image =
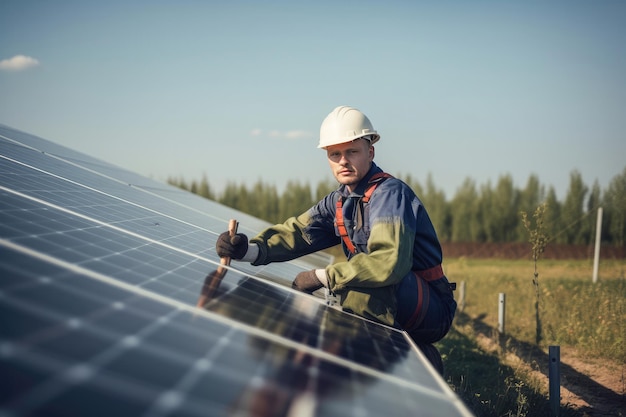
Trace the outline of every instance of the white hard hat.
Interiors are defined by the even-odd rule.
[[[325,148],[329,146],[352,141],[359,138],[367,136],[372,145],[380,139],[380,136],[374,129],[370,121],[362,112],[355,108],[347,106],[338,106],[323,120],[320,130],[320,138],[318,148]]]

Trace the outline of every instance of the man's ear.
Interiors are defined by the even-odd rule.
[[[375,150],[374,146],[370,146],[369,148],[370,156],[370,160],[371,162],[374,158],[375,154]]]

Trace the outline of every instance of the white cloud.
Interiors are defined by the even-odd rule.
[[[300,130],[294,130],[285,132],[277,130],[263,131],[257,128],[258,129],[253,129],[250,133],[251,136],[260,136],[264,134],[268,137],[276,139],[286,139],[291,140],[296,139],[308,139],[314,136],[312,133],[306,131]]]
[[[26,56],[22,55],[16,55],[11,58],[0,61],[0,70],[13,71],[19,71],[34,67],[39,65],[39,61],[31,57]]]
[[[309,132],[300,130],[296,130],[292,131],[289,131],[285,133],[285,137],[288,139],[307,139],[313,137],[313,136],[314,135]]]

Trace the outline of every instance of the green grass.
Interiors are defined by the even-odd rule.
[[[539,293],[540,344],[536,345],[537,327],[535,308],[537,297],[533,283],[534,265],[529,256],[528,260],[449,258],[444,261],[444,270],[450,280],[458,283],[465,282],[465,304],[463,312],[458,313],[450,333],[437,344],[445,363],[445,377],[450,386],[478,417],[520,417],[551,416],[547,384],[536,377],[527,366],[511,365],[506,359],[506,352],[511,350],[530,363],[530,369],[538,369],[540,361],[546,368],[548,363],[547,352],[550,345],[560,346],[562,351],[573,348],[581,357],[606,358],[626,367],[626,260],[604,260],[600,262],[598,283],[592,284],[592,260],[539,260],[537,265]],[[505,336],[497,336],[499,293],[506,293]],[[559,412],[560,417],[587,417],[586,413],[571,406],[561,405]],[[497,344],[497,350],[487,350],[478,343],[477,334],[486,334]],[[332,253],[338,261],[344,255],[334,247]],[[455,296],[458,300],[460,294],[458,289]]]
[[[534,267],[532,261],[472,259],[449,259],[444,266],[449,279],[458,283],[465,281],[465,304],[463,312],[458,313],[451,332],[437,345],[442,353],[446,367],[446,379],[450,385],[477,416],[551,416],[546,384],[532,375],[528,367],[507,365],[508,361],[504,359],[507,351],[523,350],[525,358],[547,363],[548,345],[559,345],[562,350],[571,348],[583,356],[611,359],[619,364],[626,364],[626,283],[624,277],[625,261],[601,261],[598,283],[592,284],[592,266],[590,261],[564,261],[540,260],[538,264],[539,300],[539,319],[541,326],[540,344],[536,344],[535,288],[533,284]],[[498,326],[498,293],[506,293],[505,336],[499,336],[495,330]],[[498,348],[492,352],[481,347],[476,340],[479,333],[486,334],[494,340]],[[560,417],[587,416],[583,411],[561,405]]]
[[[604,357],[626,363],[626,281],[624,277],[625,261],[604,261],[600,263],[598,283],[592,284],[592,264],[588,261],[561,261],[545,260],[538,263],[540,342],[539,346],[560,345],[574,347],[583,355]],[[445,263],[445,270],[449,279],[458,283],[465,281],[465,313],[471,317],[483,317],[484,322],[495,329],[498,324],[498,293],[506,293],[505,333],[516,340],[536,344],[537,320],[535,314],[536,293],[532,283],[534,271],[532,261],[506,260],[478,260],[461,258],[449,260]]]
[[[478,417],[498,417],[552,416],[551,410],[545,387],[524,368],[505,365],[497,353],[488,353],[481,349],[473,336],[473,331],[466,326],[469,318],[461,313],[460,318],[446,337],[437,345],[443,357],[446,369],[445,376],[448,383],[471,411]],[[562,405],[558,414],[562,417],[582,417],[585,415],[573,408]]]

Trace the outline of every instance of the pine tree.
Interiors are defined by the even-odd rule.
[[[563,225],[561,217],[561,204],[557,198],[556,192],[553,186],[550,186],[545,200],[545,205],[547,209],[543,215],[545,228],[546,228],[546,233],[554,239],[559,232],[563,229]]]
[[[516,240],[516,229],[518,224],[519,202],[519,192],[514,188],[512,176],[508,175],[501,176],[495,189],[492,194],[490,218],[492,238],[493,242],[510,242]]]
[[[474,239],[484,239],[481,223],[477,215],[478,197],[474,181],[469,178],[466,178],[453,199],[450,208],[450,215],[451,219],[450,234],[451,241],[456,242],[465,242],[480,241]]]
[[[338,188],[338,183],[334,180],[329,181],[320,181],[316,187],[315,198],[316,202],[320,200],[330,193]]]
[[[524,189],[519,192],[519,204],[518,211],[521,211],[529,213],[533,211],[539,204],[545,200],[545,192],[544,188],[540,183],[538,177],[535,175],[531,175],[528,180]],[[527,232],[522,222],[518,222],[516,230],[516,240],[519,242],[524,242],[527,238]]]
[[[203,174],[202,178],[198,187],[197,193],[201,196],[208,199],[214,200],[215,198],[209,184],[208,179],[206,174]]]
[[[584,237],[583,219],[585,215],[584,208],[584,203],[588,188],[584,183],[580,173],[576,170],[570,174],[570,185],[563,204],[561,215],[565,228],[559,239],[559,243],[578,244],[586,243]]]
[[[423,195],[422,201],[427,211],[440,240],[445,241],[450,240],[451,234],[449,206],[447,204],[444,192],[437,189],[431,174],[429,174],[426,183],[426,189]]]
[[[623,248],[625,242],[626,230],[626,167],[621,174],[614,177],[611,181],[608,188],[603,197],[603,209],[605,213],[603,217],[606,219],[608,234],[607,238],[612,243]]]
[[[287,184],[286,189],[280,200],[279,209],[280,216],[282,220],[301,214],[310,208],[313,204],[310,186],[307,184],[302,186],[299,182],[289,181]]]

